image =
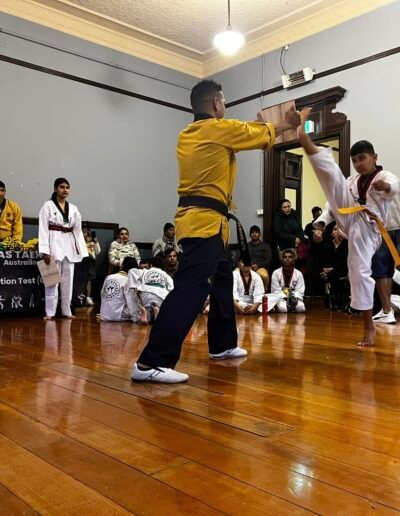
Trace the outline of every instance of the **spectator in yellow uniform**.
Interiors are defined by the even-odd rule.
[[[6,192],[6,188],[4,182],[0,180],[0,241],[10,237],[16,240],[22,240],[23,233],[22,214],[20,206],[14,201],[5,198]]]

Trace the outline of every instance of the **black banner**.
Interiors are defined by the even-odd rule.
[[[37,264],[40,255],[35,251],[20,251],[0,250],[0,315],[6,313],[40,312],[44,314],[44,288]]]

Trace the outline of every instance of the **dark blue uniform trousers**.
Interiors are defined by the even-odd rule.
[[[148,343],[137,362],[146,366],[174,368],[179,359],[183,342],[210,293],[210,309],[208,317],[208,335],[209,353],[217,354],[237,346],[237,332],[233,299],[233,276],[230,264],[226,257],[222,239],[219,234],[209,238],[187,238],[180,241],[183,251],[177,272],[174,276],[174,288],[163,302],[158,316],[151,330]]]

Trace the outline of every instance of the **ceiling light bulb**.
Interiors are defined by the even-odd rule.
[[[223,32],[220,33],[215,36],[213,42],[214,44],[220,52],[226,55],[232,55],[236,53],[243,45],[245,41],[244,36],[240,33],[231,29],[233,28],[229,25],[228,25],[227,29]]]

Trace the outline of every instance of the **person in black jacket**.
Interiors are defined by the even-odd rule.
[[[348,242],[340,233],[337,225],[334,225],[331,236],[331,243],[326,242],[324,248],[322,258],[322,269],[321,276],[328,286],[328,291],[330,298],[330,309],[343,309],[346,302],[344,299],[344,291],[345,283],[348,273],[347,259],[348,257]]]
[[[299,218],[295,210],[292,209],[291,202],[287,199],[281,199],[278,204],[278,208],[273,216],[272,227],[274,238],[280,251],[291,248],[293,249],[299,246],[303,237],[303,229]]]

